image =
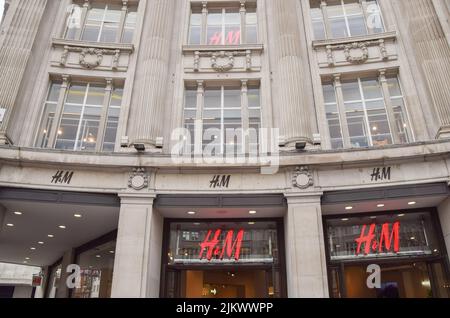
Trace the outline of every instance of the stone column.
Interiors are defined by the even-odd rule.
[[[302,14],[298,9],[299,2],[295,0],[267,0],[269,27],[270,45],[273,73],[274,109],[278,110],[274,115],[276,125],[280,130],[280,143],[288,147],[295,146],[295,142],[304,141],[310,144],[312,143],[314,129],[317,125],[313,111],[312,88],[307,83],[312,82],[308,64],[308,55],[306,45],[306,38]]]
[[[436,138],[450,138],[450,47],[448,43],[438,16],[433,5],[433,0],[415,0],[412,6],[410,0],[400,0],[398,2],[401,14],[397,18],[406,20],[412,45],[414,49],[415,56],[423,74],[429,92],[431,97],[430,103],[433,104],[439,123]]]
[[[285,235],[288,293],[288,297],[293,298],[329,298],[325,249],[324,242],[324,235],[322,223],[321,204],[321,194],[317,193],[309,194],[286,194],[288,205],[288,211],[285,217]]]
[[[133,124],[128,126],[128,136],[131,143],[143,143],[152,148],[156,147],[157,138],[163,137],[164,117],[167,88],[171,80],[169,72],[169,66],[171,51],[173,27],[176,7],[175,6],[175,0],[148,0],[146,4],[142,35],[140,41],[140,45],[136,73],[130,111],[129,122]]]
[[[0,112],[4,112],[3,119],[0,123],[0,144],[11,143],[6,133],[8,125],[25,71],[39,26],[48,0],[18,0],[11,3],[8,14],[12,15],[10,24],[6,25],[3,31],[5,33],[0,42]]]
[[[154,194],[121,194],[121,205],[117,239],[112,288],[112,298],[159,298],[161,261],[163,228],[163,219],[153,208]]]
[[[450,260],[450,198],[448,198],[438,206],[439,217],[442,229],[446,247],[447,249],[447,254]]]

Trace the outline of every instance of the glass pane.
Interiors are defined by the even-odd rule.
[[[91,25],[86,25],[83,33],[82,40],[86,41],[97,42],[99,37],[100,29],[100,25],[95,25],[89,24]]]
[[[348,20],[350,32],[350,36],[353,36],[366,35],[367,33],[366,23],[363,16],[350,16],[352,17],[348,17]]]
[[[240,108],[241,106],[241,90],[235,89],[228,89],[228,88],[224,90],[224,107],[227,108]]]
[[[66,34],[65,39],[72,40],[74,40],[76,37],[77,31],[78,33],[79,28],[73,27],[69,27],[66,32]]]
[[[101,112],[101,107],[86,107],[84,111],[83,119],[81,125],[80,136],[77,145],[77,150],[83,150],[94,151],[97,143],[98,129],[100,120]]]
[[[119,23],[121,18],[121,11],[120,9],[116,10],[112,10],[111,11],[110,6],[106,12],[105,21],[108,22],[112,22]]]
[[[55,147],[57,149],[74,150],[80,119],[82,108],[82,106],[72,106],[66,105],[64,108],[64,114],[63,112],[61,123],[57,135],[57,141]]]
[[[343,82],[342,85],[342,89],[343,93],[344,101],[354,101],[361,100],[361,95],[358,82],[356,81],[352,81],[354,82]]]
[[[60,88],[61,90],[61,84],[57,83],[52,83],[51,86],[50,91],[48,96],[47,101],[57,102],[59,98]]]
[[[317,40],[321,40],[326,39],[325,27],[323,21],[324,20],[315,20],[317,21],[313,21],[313,25],[314,39]]]
[[[113,106],[118,106],[120,107],[122,103],[123,89],[117,88],[115,89],[114,89],[112,93],[110,105]]]
[[[204,107],[207,108],[221,108],[221,90],[219,89],[208,89],[205,91],[204,102]]]
[[[324,84],[323,86],[324,102],[327,103],[336,103],[336,96],[334,86],[331,84]]]
[[[361,83],[363,90],[365,99],[368,99],[383,98],[383,96],[381,88],[377,79],[363,79],[362,78]]]
[[[387,145],[392,144],[392,139],[389,125],[386,113],[384,109],[382,110],[372,110],[368,111],[368,115],[369,123],[371,131],[373,143],[374,146],[383,146]]]
[[[405,143],[409,142],[409,137],[408,133],[409,129],[409,125],[404,108],[403,98],[397,98],[391,100],[393,107],[394,114],[395,120],[395,126],[394,126],[398,133],[400,138],[400,143]]]
[[[54,119],[56,107],[56,104],[46,104],[45,107],[44,112],[42,116],[42,120],[41,125],[39,131],[39,135],[36,146],[39,147],[44,148],[48,146],[48,140],[51,129]]]
[[[226,36],[225,40],[225,44],[230,45],[239,45],[241,41],[241,34],[240,25],[227,25],[225,28],[225,36]]]
[[[389,90],[390,95],[391,97],[402,96],[402,93],[400,88],[399,81],[397,77],[389,77],[387,79]]]
[[[118,24],[114,23],[105,23],[103,27],[102,32],[100,39],[101,42],[116,42],[116,39],[118,31]]]
[[[436,291],[436,295],[433,295],[434,297],[439,298],[449,298],[450,296],[450,281],[447,276],[445,272],[444,264],[440,263],[434,263],[432,266],[434,281],[435,285],[434,286]]]
[[[237,10],[231,9],[233,10],[227,9],[225,15],[225,24],[236,24],[240,25],[241,20],[241,16],[240,15],[239,10]]]
[[[96,247],[82,253],[78,256],[77,263],[81,269],[81,288],[74,289],[72,295],[73,298],[109,298],[111,294],[112,281],[114,265],[114,259],[116,247],[115,240]]]
[[[369,30],[373,33],[377,33],[384,32],[384,28],[381,14],[379,6],[377,2],[378,1],[367,1],[367,13],[366,11],[367,19],[367,25]]]
[[[133,42],[134,30],[134,29],[125,28],[123,31],[122,42],[123,43],[131,43]]]
[[[248,89],[248,106],[251,108],[259,107],[261,106],[260,93],[260,89],[254,89],[250,88],[252,89]]]
[[[197,91],[195,90],[187,89],[185,92],[185,108],[197,109]]]
[[[330,20],[330,26],[332,34],[333,37],[336,38],[347,37],[348,35],[346,24],[344,18],[336,18]]]
[[[207,43],[210,45],[221,45],[223,41],[222,27],[220,26],[208,26],[207,35]]]
[[[87,20],[88,22],[97,21],[102,21],[104,16],[105,11],[104,8],[94,8],[90,9],[87,15]]]
[[[126,16],[125,25],[127,27],[134,28],[136,26],[137,18],[137,12],[135,12],[129,11]]]
[[[338,17],[342,17],[344,14],[343,8],[339,1],[334,1],[339,4],[333,5],[329,4],[331,3],[326,3],[328,4],[327,9],[328,16],[329,18]]]
[[[71,85],[67,96],[66,103],[71,103],[78,104],[82,105],[84,102],[86,91],[86,85]]]
[[[86,103],[88,105],[99,105],[99,106],[103,105],[105,92],[105,87],[93,85],[90,85],[89,88],[87,96]]]
[[[344,4],[346,16],[347,15],[362,15],[363,13],[361,5],[356,1],[346,1],[345,6]]]
[[[200,13],[192,13],[190,22],[191,26],[201,26],[202,22],[202,14]]]
[[[108,112],[108,116],[107,120],[105,133],[103,147],[103,151],[106,151],[113,152],[114,150],[116,140],[118,124],[119,120],[120,113],[120,109],[116,108],[110,107]]]
[[[369,141],[368,141],[366,128],[364,116],[364,112],[355,112],[347,115],[347,119],[350,138],[351,143],[353,147],[369,147]]]
[[[254,44],[258,42],[258,37],[257,26],[255,25],[248,25],[246,28],[246,42],[249,44]]]
[[[191,26],[190,30],[189,43],[190,44],[200,44],[201,42],[201,27],[199,26]]]
[[[207,22],[208,26],[216,25],[222,25],[223,21],[223,17],[222,10],[210,10],[208,11],[208,15]]]

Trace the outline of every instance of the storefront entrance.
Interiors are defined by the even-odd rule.
[[[365,298],[450,298],[450,289],[446,251],[440,231],[439,221],[433,209],[411,211],[399,211],[381,214],[363,214],[356,216],[349,215],[336,217],[330,217],[325,219],[329,268],[330,293],[332,297]]]
[[[259,268],[234,270],[222,268],[224,269],[212,269],[200,270],[196,269],[190,270],[181,270],[176,272],[180,297],[185,298],[268,298],[273,296],[273,285],[271,281],[272,276],[269,269],[264,270]]]
[[[274,298],[286,296],[284,253],[282,226],[282,220],[241,220],[187,221],[176,221],[166,220],[165,250],[163,256],[161,296],[168,298]]]

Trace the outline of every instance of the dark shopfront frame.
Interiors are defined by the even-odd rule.
[[[168,265],[166,260],[170,247],[170,227],[172,223],[190,223],[194,222],[205,223],[218,223],[249,222],[250,219],[245,219],[165,219],[163,229],[163,241],[161,261],[160,298],[167,298],[166,286],[167,272],[170,270],[174,271],[189,270],[196,270],[201,271],[218,269],[216,270],[236,270],[236,268],[244,270],[270,270],[272,266],[265,264],[249,264],[203,265]],[[259,218],[251,220],[257,222],[272,222],[276,223],[278,247],[279,249],[279,259],[280,281],[280,298],[287,298],[286,256],[285,251],[284,222],[283,218]],[[180,281],[175,281],[176,289],[175,293],[176,297],[180,298]]]
[[[332,271],[336,268],[339,281],[339,291],[342,298],[347,298],[346,284],[344,277],[344,272],[345,266],[367,266],[374,263],[375,261],[384,264],[395,264],[408,262],[422,262],[426,264],[431,283],[431,288],[433,297],[437,296],[436,283],[436,279],[431,268],[432,263],[442,262],[444,273],[447,282],[450,277],[450,265],[438,213],[437,208],[421,208],[415,209],[377,212],[367,212],[351,214],[343,214],[323,216],[323,224],[325,239],[325,245],[327,268],[329,294],[331,298],[333,294],[332,283]],[[433,226],[436,231],[437,237],[439,243],[440,251],[443,251],[440,256],[409,256],[394,258],[391,257],[362,260],[364,259],[332,261],[328,241],[328,234],[327,220],[347,218],[353,218],[369,216],[383,216],[395,214],[401,214],[416,213],[418,212],[427,212],[430,214]]]

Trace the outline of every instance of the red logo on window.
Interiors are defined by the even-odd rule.
[[[203,260],[205,251],[206,251],[206,258],[209,262],[215,257],[221,260],[226,256],[231,259],[234,251],[234,259],[238,262],[240,255],[244,233],[244,230],[238,231],[237,236],[233,242],[234,234],[234,230],[229,230],[225,237],[221,246],[219,238],[223,230],[216,230],[212,239],[211,238],[213,231],[209,230],[206,236],[204,241],[200,245],[201,249],[200,250],[199,258]]]
[[[394,251],[392,252],[398,253],[400,249],[399,238],[400,222],[395,222],[392,227],[392,230],[390,230],[390,224],[386,223],[382,225],[381,233],[378,241],[375,236],[376,224],[371,224],[367,233],[366,234],[367,225],[363,225],[361,232],[360,237],[354,240],[358,243],[357,248],[356,255],[359,255],[361,252],[362,244],[365,243],[364,250],[364,255],[368,255],[371,251],[376,252],[382,253],[384,251],[389,252]]]
[[[225,38],[225,44],[230,45],[236,45],[240,44],[241,32],[239,31],[229,31]],[[215,32],[209,39],[209,45],[218,45],[222,44],[222,40],[223,34],[222,32]]]

